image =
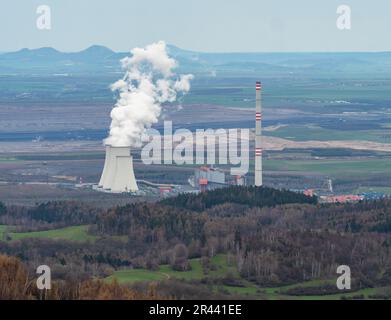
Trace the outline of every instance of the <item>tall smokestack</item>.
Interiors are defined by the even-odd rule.
[[[255,186],[262,186],[263,182],[262,159],[262,117],[261,94],[261,82],[257,81],[256,84],[256,121],[255,144]]]

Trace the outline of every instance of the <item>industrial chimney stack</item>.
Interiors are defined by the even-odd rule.
[[[262,186],[263,182],[262,175],[263,177],[262,164],[262,117],[261,94],[261,82],[257,81],[256,84],[256,121],[255,144],[255,186]]]

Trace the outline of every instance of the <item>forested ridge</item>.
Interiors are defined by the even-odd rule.
[[[198,194],[181,194],[176,197],[166,199],[160,202],[163,204],[179,207],[196,211],[201,211],[223,203],[229,203],[242,204],[251,207],[270,207],[278,205],[293,203],[307,203],[316,204],[317,200],[316,196],[310,197],[306,196],[302,193],[298,193],[286,190],[281,190],[265,187],[257,187],[251,186],[247,187],[237,186],[231,186],[226,188],[203,192]]]
[[[122,268],[144,268],[153,270],[166,263],[176,270],[190,270],[189,259],[208,259],[218,254],[224,254],[234,262],[237,270],[242,278],[262,286],[278,286],[316,279],[327,279],[334,276],[337,265],[346,264],[352,267],[355,288],[391,285],[391,203],[389,199],[351,204],[317,204],[315,198],[264,188],[257,189],[253,188],[236,187],[229,188],[227,194],[218,190],[199,195],[183,195],[156,203],[139,203],[103,210],[75,202],[52,202],[38,205],[34,208],[12,207],[0,209],[0,224],[11,225],[22,230],[40,230],[70,225],[89,225],[88,233],[97,240],[84,243],[51,239],[23,239],[15,241],[0,240],[0,253],[20,258],[31,271],[37,263],[51,265],[54,278],[85,281],[92,277],[105,277]],[[176,287],[164,285],[163,296],[176,296],[184,283],[175,283]],[[242,199],[254,199],[247,202]],[[232,278],[228,282],[238,281]]]

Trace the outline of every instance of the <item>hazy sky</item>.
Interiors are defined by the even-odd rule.
[[[11,51],[26,47],[31,48],[50,46],[63,51],[75,51],[83,49],[93,44],[101,44],[116,50],[126,51],[135,46],[142,46],[160,39],[185,49],[203,51],[384,51],[391,51],[390,33],[391,29],[391,0],[220,0],[25,0],[1,0],[0,9],[0,51]],[[343,4],[350,5],[352,12],[352,29],[342,31],[336,28],[337,7]],[[51,9],[52,30],[38,30],[36,23],[38,15],[35,11],[39,5],[49,5]]]

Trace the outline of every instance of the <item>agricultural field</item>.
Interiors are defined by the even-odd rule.
[[[6,162],[17,161],[18,159],[14,157],[0,157],[0,162],[2,161]]]
[[[327,112],[323,105],[331,105],[339,109],[352,108],[358,107],[362,110],[368,110],[373,109],[373,105],[366,103],[369,101],[376,103],[381,103],[385,100],[391,99],[390,89],[391,85],[389,80],[382,82],[378,82],[374,80],[362,78],[356,79],[334,79],[331,81],[328,79],[322,79],[304,78],[299,80],[288,77],[270,77],[264,76],[262,80],[263,84],[263,93],[264,107],[266,110],[272,106],[278,105],[282,106],[289,105],[299,107],[303,110],[309,110],[310,104],[315,105],[320,112]],[[184,97],[184,103],[208,103],[232,107],[245,108],[252,108],[254,101],[252,100],[253,90],[253,84],[258,75],[257,73],[251,74],[250,69],[243,78],[239,76],[240,70],[234,70],[229,78],[226,74],[220,74],[220,77],[209,79],[208,86],[204,86],[203,82],[195,80],[192,91]]]
[[[388,159],[373,159],[365,158],[363,159],[321,159],[317,160],[313,159],[305,161],[306,160],[265,160],[265,166],[266,170],[275,171],[303,172],[308,173],[316,173],[325,174],[332,177],[346,177],[360,175],[364,179],[369,176],[376,174],[387,173],[391,173],[391,161]]]
[[[57,240],[64,240],[80,242],[94,241],[98,238],[87,233],[89,226],[84,225],[80,226],[74,226],[58,229],[49,230],[45,231],[29,232],[14,232],[14,227],[10,226],[0,225],[0,239],[4,238],[6,233],[9,241],[24,239],[29,238],[45,238]]]
[[[36,238],[43,239],[61,240],[77,242],[83,243],[86,242],[94,242],[100,239],[101,237],[89,234],[88,230],[91,225],[86,225],[72,226],[61,228],[41,231],[25,232],[17,232],[15,226],[0,225],[0,240],[14,241],[16,240]],[[128,237],[124,236],[104,236],[105,239],[109,238],[113,240],[121,241],[126,242]],[[4,237],[7,236],[7,239]]]
[[[372,193],[372,192],[376,193],[380,193],[387,194],[391,195],[391,187],[364,187],[362,186],[358,188],[352,193],[356,194],[365,193]]]
[[[366,130],[335,130],[323,128],[318,125],[310,125],[296,126],[290,125],[281,127],[273,131],[266,131],[264,135],[272,136],[297,141],[331,141],[369,141],[383,143],[391,143],[391,131],[388,129]],[[343,127],[343,123],[341,123],[341,127]]]

